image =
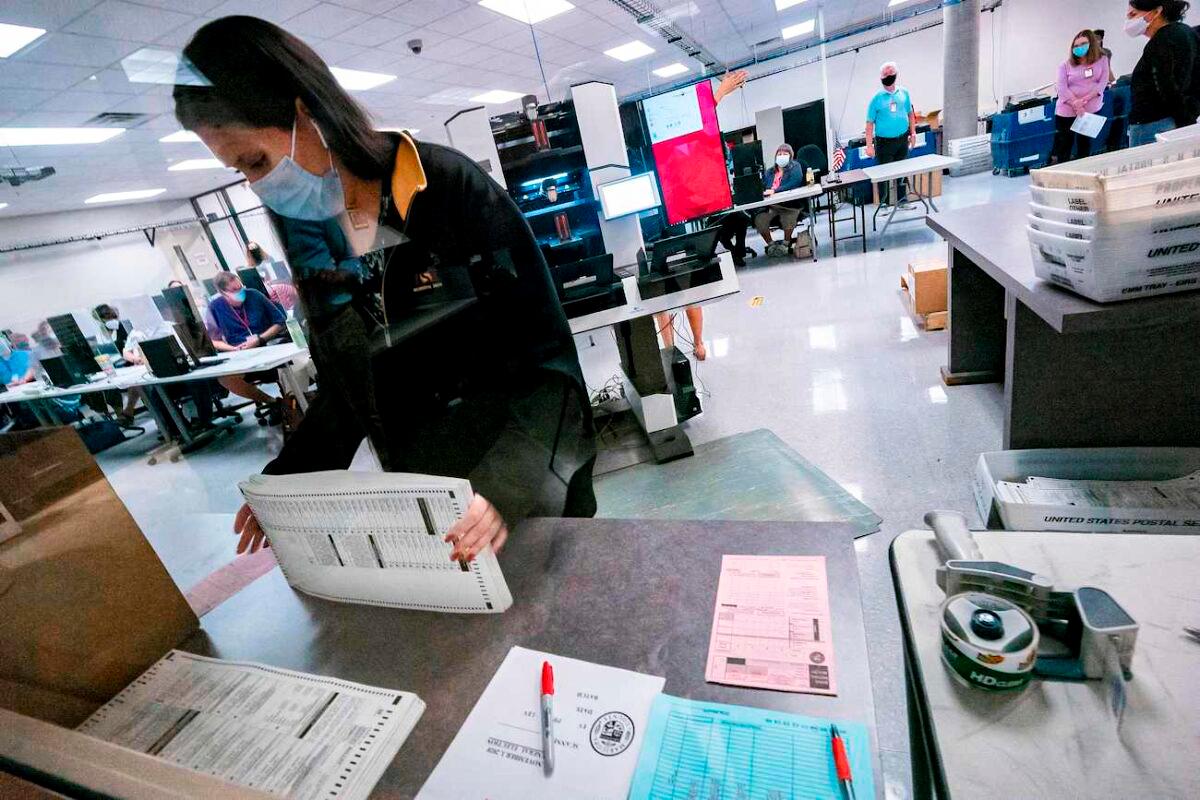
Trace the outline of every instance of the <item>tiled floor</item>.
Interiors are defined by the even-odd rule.
[[[834,259],[823,241],[818,263],[755,259],[740,273],[742,293],[706,308],[704,336],[711,356],[695,370],[706,391],[704,414],[687,425],[695,443],[766,427],[866,503],[884,519],[882,532],[858,540],[863,603],[876,693],[878,730],[889,797],[909,795],[908,737],[899,628],[887,554],[893,536],[920,524],[924,512],[937,506],[973,512],[969,476],[979,452],[1000,448],[1002,390],[996,385],[943,388],[938,374],[945,357],[946,334],[919,332],[902,303],[897,284],[909,260],[946,254],[946,245],[919,221],[889,231],[886,251],[845,249]],[[236,483],[260,469],[279,448],[278,433],[247,422],[222,441],[175,464],[145,465],[152,434],[101,455],[101,465],[179,584],[185,589],[232,558],[234,539],[229,526],[240,499]],[[1028,181],[983,175],[947,180],[939,205],[943,210],[1020,197]],[[589,383],[598,387],[609,376],[589,374]],[[749,301],[757,295],[764,299],[756,308]]]

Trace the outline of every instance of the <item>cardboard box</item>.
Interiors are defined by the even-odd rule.
[[[943,176],[941,170],[927,173],[921,173],[907,178],[912,188],[917,189],[926,197],[939,197],[942,193],[942,182]],[[873,185],[873,202],[877,204],[880,202],[880,184]]]
[[[996,497],[996,481],[1021,482],[1032,476],[1075,480],[1161,481],[1184,476],[1200,469],[1200,448],[1082,448],[1000,451],[981,454],[977,464],[973,490],[980,516],[989,528],[1025,531],[1057,531],[1113,533],[1126,532],[1200,534],[1200,513],[1193,510],[1108,508],[1101,511],[1086,509],[1068,513],[1064,507],[1004,503]]]
[[[199,621],[73,428],[55,428],[0,435],[0,501],[20,531],[0,544],[0,707],[58,724],[75,726],[197,629]]]
[[[948,311],[948,270],[944,260],[936,259],[929,259],[911,262],[908,266],[907,275],[901,279],[901,287],[908,292],[914,313],[921,316]]]

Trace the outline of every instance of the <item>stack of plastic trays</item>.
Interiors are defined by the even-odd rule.
[[[1027,229],[1037,276],[1098,302],[1105,302],[1200,289],[1200,138],[1158,143],[1110,153],[1032,172],[1031,203]]]

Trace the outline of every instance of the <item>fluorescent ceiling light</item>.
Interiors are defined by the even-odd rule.
[[[8,207],[10,203],[5,202],[4,203],[0,203],[0,210],[1,210]]]
[[[654,52],[653,48],[640,41],[636,40],[604,51],[605,55],[623,62],[627,62],[650,54]]]
[[[778,11],[782,11],[788,8],[792,7],[801,3],[806,2],[806,0],[775,0],[775,6]]]
[[[909,2],[909,0],[890,0],[889,7],[900,5],[904,3]]]
[[[815,19],[809,19],[809,20],[782,28],[781,33],[784,40],[810,34],[815,30]]]
[[[331,72],[342,87],[348,90],[369,90],[393,81],[397,76],[393,75],[335,67],[331,67]]]
[[[162,143],[200,142],[199,136],[194,131],[180,130],[162,137],[158,141]]]
[[[496,104],[503,103],[518,99],[522,97],[523,93],[505,90],[495,89],[470,97],[471,102],[490,104]]]
[[[45,29],[24,26],[6,23],[0,23],[0,57],[8,57],[46,33]]]
[[[652,71],[657,77],[668,78],[688,72],[689,68],[681,63],[676,62]]]
[[[84,201],[87,204],[118,202],[128,200],[134,200],[145,199],[156,196],[165,192],[165,188],[135,190],[119,192],[102,193],[88,198]]]
[[[534,24],[574,9],[576,7],[565,0],[480,0],[479,5],[490,10],[500,13],[527,24]]]
[[[168,171],[185,171],[205,169],[226,169],[225,165],[216,158],[200,158],[196,159],[188,159],[177,162],[168,167]]]
[[[104,142],[124,132],[124,128],[85,127],[73,128],[35,128],[17,127],[13,128],[0,128],[0,147],[40,146],[49,145],[92,144]]]

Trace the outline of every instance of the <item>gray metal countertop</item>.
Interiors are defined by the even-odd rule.
[[[502,615],[452,616],[328,602],[293,592],[277,569],[254,583],[202,619],[203,630],[184,645],[185,650],[226,658],[255,661],[416,693],[428,704],[425,714],[376,788],[375,797],[411,798],[434,767],[509,649],[517,645],[667,677],[665,691],[672,695],[861,722],[870,728],[874,747],[877,796],[883,795],[872,689],[854,549],[855,527],[839,523],[581,520],[528,520],[514,532],[500,559],[515,605]],[[835,698],[706,684],[704,670],[722,554],[825,555],[840,694]]]

